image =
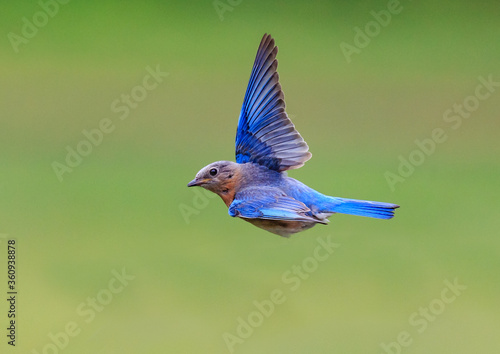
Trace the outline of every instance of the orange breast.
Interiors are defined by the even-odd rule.
[[[226,193],[219,193],[219,195],[222,199],[228,208],[232,202],[233,202],[235,194],[235,190],[233,189],[231,190],[230,190]]]
[[[228,208],[233,201],[236,193],[241,182],[241,171],[235,170],[232,178],[226,180],[223,185],[221,190],[217,193],[222,199]]]

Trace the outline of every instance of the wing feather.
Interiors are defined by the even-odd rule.
[[[280,85],[277,70],[278,63],[276,57],[278,49],[271,35],[265,34],[260,44],[252,70],[239,119],[236,137],[236,161],[240,163],[253,162],[277,171],[282,171],[299,168],[312,156],[307,145],[287,115],[285,109],[284,95]]]
[[[248,188],[246,191],[240,192],[231,204],[228,211],[230,216],[251,219],[264,219],[273,220],[296,221],[300,221],[320,223],[326,223],[327,221],[319,219],[313,216],[310,209],[303,203],[289,196],[284,195],[272,187],[261,187],[257,188]]]

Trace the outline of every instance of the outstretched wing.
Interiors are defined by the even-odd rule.
[[[318,219],[312,216],[311,211],[305,204],[291,197],[277,193],[273,193],[272,187],[263,187],[261,188],[253,188],[242,193],[239,193],[229,207],[229,215],[233,217],[238,217],[252,219],[268,219],[275,220],[298,221],[321,223],[326,223],[327,221]]]
[[[236,162],[240,163],[253,162],[277,171],[282,171],[299,168],[312,156],[308,150],[308,146],[296,129],[294,125],[288,117],[285,111],[284,95],[281,89],[277,67],[276,55],[279,49],[270,35],[265,34],[260,44],[256,57],[240,114],[236,137]]]

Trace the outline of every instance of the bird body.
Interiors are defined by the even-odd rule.
[[[357,200],[327,196],[309,187],[296,179],[287,176],[286,172],[279,172],[251,162],[240,164],[229,161],[219,161],[211,164],[200,171],[189,186],[201,185],[205,188],[219,195],[229,209],[229,214],[234,217],[239,217],[259,227],[276,234],[287,237],[294,233],[306,230],[318,224],[328,224],[328,218],[335,213],[339,213],[388,219],[393,217],[395,204]],[[217,171],[215,178],[210,178],[210,171]]]
[[[307,145],[285,112],[284,96],[279,81],[276,56],[277,49],[271,36],[265,34],[259,47],[240,115],[236,137],[236,162],[226,161],[217,161],[201,169],[187,187],[200,186],[219,195],[226,205],[230,216],[242,218],[256,226],[278,235],[287,237],[295,233],[306,230],[318,224],[326,224],[331,215],[339,213],[385,219],[391,219],[398,205],[394,204],[333,197],[318,192],[299,181],[287,176],[286,170],[299,168],[312,157]]]

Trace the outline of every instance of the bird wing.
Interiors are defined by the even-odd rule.
[[[316,218],[312,216],[311,211],[305,204],[293,198],[277,192],[273,187],[255,187],[238,193],[229,207],[229,216],[236,217],[254,219],[258,218],[263,219],[312,222],[327,223]]]
[[[312,156],[306,143],[298,132],[285,111],[284,95],[281,89],[277,67],[278,63],[276,59],[278,48],[270,35],[265,34],[260,44],[252,70],[239,119],[236,137],[236,162],[240,163],[253,162],[277,171],[282,171],[299,168]]]

